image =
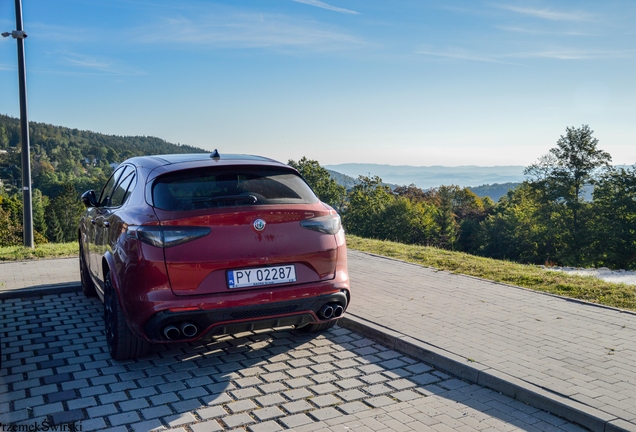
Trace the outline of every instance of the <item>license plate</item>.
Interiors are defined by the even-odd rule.
[[[267,267],[239,270],[227,271],[227,280],[229,288],[237,288],[275,284],[296,282],[295,265],[286,265],[284,266]]]

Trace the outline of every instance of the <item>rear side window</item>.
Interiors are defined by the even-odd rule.
[[[152,198],[155,207],[165,210],[176,210],[183,211],[222,207],[277,204],[309,204],[317,202],[317,198],[301,177],[291,171],[268,168],[242,167],[237,167],[230,169],[223,170],[213,169],[196,169],[171,173],[160,177],[154,182],[152,190]]]

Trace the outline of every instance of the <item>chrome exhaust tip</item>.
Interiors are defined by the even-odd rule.
[[[319,313],[320,317],[325,318],[323,319],[328,319],[332,317],[334,313],[334,309],[330,304],[326,304],[320,309]]]
[[[198,330],[197,326],[192,323],[188,322],[185,322],[181,324],[180,328],[181,332],[184,336],[189,338],[194,336],[197,334]]]
[[[343,315],[344,309],[341,305],[340,306],[339,304],[334,307],[333,314],[334,317],[339,317]]]
[[[167,340],[174,340],[179,338],[181,334],[181,332],[177,327],[173,325],[169,325],[164,328],[163,333]]]

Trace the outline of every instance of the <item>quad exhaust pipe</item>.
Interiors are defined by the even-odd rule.
[[[166,339],[170,340],[174,340],[179,338],[181,334],[180,330],[175,326],[173,325],[169,325],[164,328],[163,332]]]
[[[183,322],[176,325],[169,325],[163,328],[163,334],[167,340],[176,340],[182,338],[190,338],[195,336],[198,332],[198,327],[194,324],[190,322]]]
[[[339,317],[343,315],[344,309],[341,305],[337,304],[334,308],[333,315],[335,317]]]
[[[198,330],[196,326],[196,325],[193,324],[189,322],[185,322],[181,324],[180,328],[181,332],[184,336],[188,338],[192,337],[196,335]]]
[[[327,303],[321,307],[318,313],[319,317],[323,319],[337,318],[343,315],[344,310],[343,306],[338,303]]]
[[[332,318],[334,311],[334,309],[330,304],[326,304],[319,310],[319,314],[321,318],[328,319]]]

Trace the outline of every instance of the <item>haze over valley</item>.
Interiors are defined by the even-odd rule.
[[[378,175],[385,183],[401,185],[408,185],[413,184],[422,189],[427,189],[444,185],[457,185],[463,187],[474,187],[486,184],[519,183],[526,179],[523,173],[525,167],[515,165],[493,166],[418,166],[375,164],[346,163],[334,165],[325,165],[324,168],[356,178],[360,175],[369,176]]]

